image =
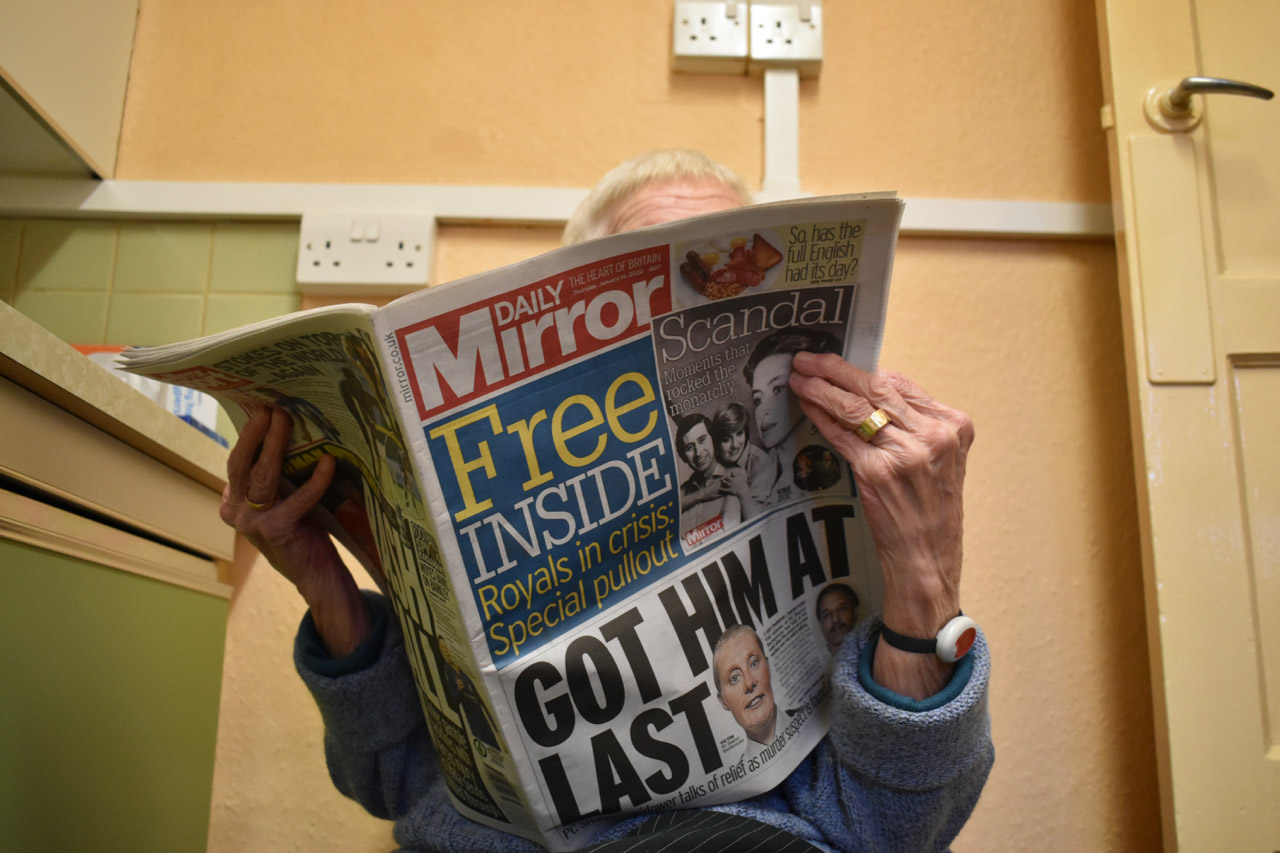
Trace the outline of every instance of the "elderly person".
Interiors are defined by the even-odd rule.
[[[958,662],[947,662],[933,637],[957,622],[962,536],[962,486],[973,429],[968,416],[933,399],[905,376],[861,371],[833,353],[815,355],[800,351],[786,355],[792,366],[786,390],[853,470],[883,571],[884,614],[847,638],[832,662],[831,732],[777,789],[751,799],[659,817],[636,815],[611,829],[605,839],[626,836],[627,851],[688,849],[712,825],[717,849],[922,850],[944,849],[960,830],[978,799],[993,759],[986,705],[988,658],[982,639]],[[382,597],[360,593],[326,534],[303,519],[333,478],[334,460],[322,459],[308,483],[274,503],[290,424],[285,412],[261,412],[247,424],[230,456],[221,517],[245,534],[311,605],[295,646],[297,668],[320,706],[326,729],[326,755],[335,785],[375,814],[396,820],[395,839],[407,849],[441,851],[538,850],[532,843],[470,821],[452,808],[425,726],[397,621]],[[749,204],[749,193],[738,176],[696,152],[658,152],[629,161],[606,175],[568,223],[565,240],[574,241]]]

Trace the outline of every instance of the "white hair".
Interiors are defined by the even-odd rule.
[[[611,170],[596,185],[569,219],[563,232],[562,243],[567,245],[611,234],[611,216],[618,205],[643,187],[656,183],[674,180],[706,180],[718,182],[738,195],[744,205],[751,203],[751,193],[745,182],[737,173],[713,160],[702,152],[690,149],[669,149],[652,151],[626,161]]]

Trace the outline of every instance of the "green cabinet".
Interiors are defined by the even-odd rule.
[[[37,851],[202,851],[206,843],[228,599],[0,538],[0,647],[6,650],[0,698],[0,850]]]
[[[205,851],[209,827],[224,646],[231,588],[226,582],[235,534],[218,519],[225,451],[0,302],[0,651],[0,852],[31,853],[74,851],[145,853]]]

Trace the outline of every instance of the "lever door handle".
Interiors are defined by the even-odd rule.
[[[1176,85],[1164,92],[1160,99],[1160,109],[1167,117],[1174,118],[1190,115],[1193,94],[1233,94],[1269,100],[1275,96],[1271,90],[1244,82],[1219,78],[1194,76],[1185,78]]]
[[[1144,107],[1148,121],[1159,130],[1178,132],[1189,131],[1198,125],[1202,117],[1202,107],[1191,97],[1196,94],[1231,94],[1270,100],[1275,96],[1269,89],[1245,82],[1211,77],[1191,76],[1168,88],[1154,87],[1147,91]]]

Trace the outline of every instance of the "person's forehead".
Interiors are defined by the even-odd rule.
[[[819,598],[819,606],[825,609],[829,607],[852,604],[851,591],[846,587],[837,585],[833,586],[822,592]]]
[[[729,663],[734,658],[739,658],[753,654],[762,654],[762,650],[758,639],[751,633],[744,631],[729,638],[721,648],[722,655],[721,663]]]
[[[693,442],[701,439],[709,434],[704,423],[699,422],[691,428],[685,434],[685,442]]]
[[[742,207],[743,202],[734,190],[714,180],[675,179],[646,185],[635,191],[615,206],[610,217],[611,233],[620,233],[651,225],[660,224],[698,215]]]

